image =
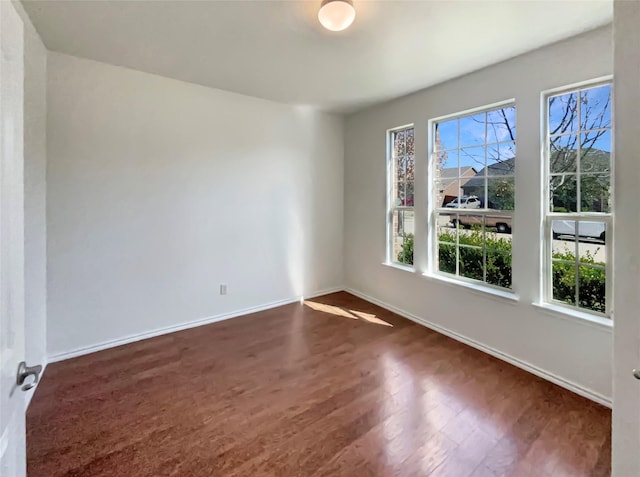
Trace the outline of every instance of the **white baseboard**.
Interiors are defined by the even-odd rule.
[[[310,299],[329,294],[334,293],[341,292],[346,290],[344,286],[340,286],[342,287],[335,287],[322,290],[315,292],[311,294],[304,295],[304,297],[297,298],[299,299],[297,300],[306,299]]]
[[[295,297],[276,301],[261,305],[242,309],[227,313],[212,316],[166,327],[156,329],[123,337],[68,351],[53,354],[48,357],[48,362],[53,363],[96,352],[130,343],[154,337],[196,327],[214,323],[234,318],[241,316],[266,310],[301,301],[303,297]],[[321,290],[304,296],[304,298],[312,298],[344,290],[344,287],[335,287],[329,289]]]
[[[586,398],[610,408],[612,407],[612,400],[609,398],[573,382],[569,381],[550,372],[469,338],[401,309],[352,288],[346,288],[345,291],[374,304],[386,309],[412,321],[470,346],[522,369],[560,386]]]

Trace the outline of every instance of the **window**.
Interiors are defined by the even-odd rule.
[[[414,128],[410,126],[390,131],[389,135],[388,160],[388,208],[387,229],[388,235],[387,262],[413,266],[414,222],[414,193],[415,181],[414,168],[415,164],[414,141]]]
[[[613,206],[610,193],[612,173],[612,142],[611,85],[607,83],[581,88],[547,96],[546,177],[547,203],[545,207],[545,258],[544,285],[545,301],[601,315],[609,315],[610,295],[608,291],[611,274],[609,270]]]
[[[481,282],[490,286],[508,289],[512,288],[512,242],[513,212],[515,208],[516,112],[513,103],[470,114],[462,114],[433,122],[432,191],[431,237],[434,248],[432,264],[435,272],[454,276],[460,280]]]

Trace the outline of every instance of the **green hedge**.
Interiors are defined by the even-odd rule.
[[[605,297],[606,293],[606,272],[604,268],[596,268],[588,266],[590,264],[604,267],[605,263],[595,261],[594,255],[587,251],[580,259],[581,265],[579,269],[579,306],[599,312],[604,313],[606,309]],[[572,263],[553,262],[553,291],[554,299],[575,305],[576,266]],[[553,254],[553,258],[570,262],[575,262],[575,255],[569,251],[561,253],[557,252]]]
[[[605,313],[605,302],[606,275],[604,269],[588,266],[593,265],[605,266],[603,262],[596,262],[594,255],[587,251],[579,260],[584,265],[579,268],[579,305],[584,308]],[[486,237],[486,283],[510,289],[512,285],[512,248],[511,241],[504,238],[498,238],[496,234],[488,233]],[[484,277],[483,268],[483,238],[481,230],[473,230],[469,233],[460,234],[458,238],[460,246],[459,274],[465,277],[482,281]],[[575,265],[554,261],[553,270],[553,296],[555,300],[575,305]],[[456,274],[456,263],[455,230],[441,232],[439,236],[439,271]],[[402,248],[398,255],[398,263],[413,264],[414,234],[407,234]],[[575,262],[575,254],[568,252],[554,252],[553,259]]]
[[[490,284],[510,289],[512,285],[512,265],[511,242],[504,238],[499,238],[494,234],[486,234],[486,281]],[[459,235],[460,252],[459,263],[459,274],[465,277],[483,281],[484,277],[483,270],[483,239],[481,231],[476,229]],[[439,236],[439,259],[440,271],[455,274],[456,268],[455,231],[443,231]]]
[[[397,261],[402,264],[413,265],[414,247],[414,234],[406,234],[404,237],[403,245],[397,256]]]

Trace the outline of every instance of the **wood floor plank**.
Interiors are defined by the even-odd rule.
[[[535,475],[605,476],[610,474],[610,411],[539,378],[346,293],[336,293],[311,300],[138,342],[50,365],[27,413],[28,477],[95,476],[177,477],[316,476],[373,477]]]

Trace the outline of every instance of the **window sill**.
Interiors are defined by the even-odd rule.
[[[408,266],[397,263],[389,262],[383,262],[382,265],[388,267],[412,273],[414,273],[417,271],[412,267]]]
[[[428,280],[446,284],[452,286],[465,288],[477,294],[485,297],[494,298],[514,304],[519,301],[519,296],[512,292],[505,291],[490,287],[455,279],[432,273],[423,273],[422,276]]]
[[[573,310],[567,307],[565,307],[548,303],[535,302],[531,304],[544,313],[552,316],[579,322],[583,324],[592,325],[596,327],[612,330],[613,326],[613,321],[609,318],[602,317],[578,310]]]

